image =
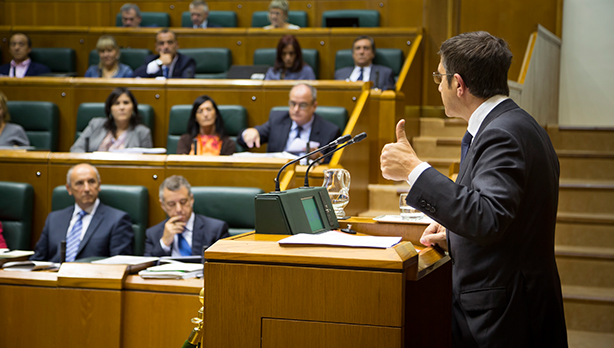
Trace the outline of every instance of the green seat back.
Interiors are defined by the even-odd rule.
[[[340,130],[342,135],[343,134],[349,118],[348,113],[346,109],[342,107],[330,106],[318,106],[316,110],[317,114],[336,125]],[[271,112],[276,111],[287,111],[289,110],[288,106],[279,106],[271,108]]]
[[[259,188],[249,187],[208,187],[192,187],[192,192],[194,196],[194,212],[203,215],[225,221],[229,226],[229,233],[232,235],[240,234],[254,230],[255,222],[255,195],[265,192]]]
[[[192,105],[185,104],[183,105],[175,105],[171,107],[169,118],[169,127],[167,139],[167,154],[176,154],[177,150],[177,144],[181,135],[187,133],[187,125],[192,107]],[[217,105],[224,122],[225,133],[229,135],[231,139],[235,140],[240,131],[247,128],[247,111],[242,105]],[[237,148],[236,152],[241,152],[245,150],[237,144]]]
[[[30,58],[34,61],[46,65],[52,72],[46,76],[76,76],[76,54],[74,50],[70,48],[32,48],[30,55]]]
[[[193,58],[196,62],[196,71],[195,78],[206,79],[224,79],[232,63],[232,58],[231,51],[227,48],[191,48],[189,49],[178,49],[180,53]]]
[[[288,23],[294,24],[302,28],[308,27],[308,19],[306,11],[288,11]],[[252,13],[252,27],[258,28],[267,26],[271,24],[268,18],[268,11],[257,11]]]
[[[233,11],[209,11],[208,22],[216,24],[222,27],[237,27],[237,14]],[[182,27],[191,28],[193,27],[189,10],[182,13]]]
[[[168,13],[164,12],[141,12],[142,20],[140,26],[143,27],[170,27],[170,17]],[[121,12],[116,15],[116,27],[122,27]]]
[[[102,184],[99,196],[101,202],[111,207],[124,211],[130,216],[134,233],[134,255],[143,255],[145,242],[145,232],[148,225],[149,199],[147,188],[143,186],[129,185],[106,185]],[[52,211],[63,209],[74,204],[74,198],[68,194],[65,186],[58,186],[54,188],[52,195]]]
[[[359,27],[379,27],[380,23],[380,15],[378,11],[374,10],[358,10],[349,9],[345,10],[338,10],[324,11],[322,15],[322,27],[326,27],[326,18],[358,18],[359,23]]]
[[[373,62],[374,64],[386,66],[392,69],[395,76],[399,75],[404,63],[404,55],[402,50],[398,49],[382,48],[378,48]],[[346,49],[336,51],[335,64],[335,70],[350,66],[354,66],[354,62],[352,56],[352,49]]]
[[[134,70],[141,66],[144,62],[146,57],[152,54],[152,51],[148,49],[132,49],[134,48],[126,49],[122,48],[120,51],[120,62],[129,66]],[[90,51],[88,63],[89,66],[93,65],[97,65],[99,62],[99,55],[96,49],[92,49],[94,50]]]
[[[30,250],[30,238],[32,230],[33,201],[34,197],[33,187],[29,183],[6,182],[0,181],[0,212],[0,222],[2,223],[3,235],[9,249]]]
[[[80,103],[77,113],[77,117],[75,139],[76,140],[87,126],[93,117],[106,117],[104,109],[104,103]],[[139,114],[141,115],[144,126],[145,124],[150,130],[153,135],[154,129],[154,124],[155,116],[153,108],[147,104],[139,104],[138,106]]]
[[[51,102],[33,101],[8,101],[7,104],[11,117],[11,122],[21,125],[25,130],[31,145],[37,149],[55,151],[57,142],[58,134],[59,110],[56,104]]]
[[[273,67],[275,62],[276,56],[276,48],[261,48],[254,51],[253,65],[268,65]],[[303,61],[311,66],[314,72],[317,79],[319,75],[319,51],[315,49],[302,49]]]

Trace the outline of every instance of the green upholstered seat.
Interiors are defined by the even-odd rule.
[[[34,196],[33,188],[29,183],[7,182],[0,181],[0,222],[2,223],[3,235],[9,249],[30,250],[30,243],[32,228],[33,202]]]
[[[32,48],[30,55],[30,58],[34,61],[46,65],[51,70],[51,74],[47,74],[44,76],[76,76],[76,54],[74,50],[70,48]]]
[[[105,117],[104,103],[80,103],[77,113],[77,119],[75,139],[76,140],[87,126],[92,118],[99,117]],[[139,113],[142,118],[143,123],[151,130],[152,136],[154,131],[154,121],[155,117],[153,108],[147,104],[139,104],[138,107]]]
[[[306,11],[288,11],[288,23],[294,24],[302,28],[308,27],[308,19]],[[258,28],[267,26],[271,24],[268,18],[268,11],[257,11],[252,13],[252,27]]]
[[[253,65],[268,65],[273,67],[275,62],[276,56],[276,48],[261,48],[254,51]],[[314,71],[316,78],[320,77],[319,76],[319,51],[315,49],[302,49],[303,61],[311,66]]]
[[[377,48],[375,57],[373,63],[379,65],[387,66],[393,70],[393,74],[398,77],[403,66],[404,62],[403,51],[399,49],[383,48]],[[351,49],[346,49],[344,50],[337,50],[335,58],[335,70],[350,66],[354,66]]]
[[[360,10],[348,9],[346,10],[338,10],[324,11],[322,15],[322,27],[326,27],[326,22],[327,18],[358,18],[359,23],[359,27],[379,27],[380,23],[380,15],[378,11],[374,10]]]
[[[237,27],[237,14],[233,11],[209,11],[208,22],[216,24],[222,27]],[[193,28],[189,10],[182,13],[182,21],[181,26],[187,28]]]
[[[232,63],[232,56],[231,51],[227,48],[191,48],[189,49],[178,49],[180,53],[193,58],[196,62],[196,71],[195,78],[206,79],[224,79]]]
[[[136,69],[145,63],[145,58],[153,53],[148,49],[132,49],[134,48],[126,49],[121,48],[120,51],[120,62],[129,66],[134,70]],[[90,51],[88,65],[97,65],[99,62],[99,55],[96,49],[92,49],[94,50]]]
[[[192,192],[194,196],[194,212],[203,215],[225,221],[229,226],[229,232],[232,236],[254,230],[255,222],[255,195],[265,192],[259,188],[247,187],[210,187],[192,187]]]
[[[348,113],[346,109],[342,107],[330,106],[317,106],[316,113],[337,126],[343,134],[349,118]],[[288,106],[278,106],[271,108],[271,112],[276,111],[288,111]]]
[[[102,184],[99,196],[101,202],[111,207],[124,211],[130,216],[134,233],[134,255],[143,255],[145,242],[145,231],[148,226],[149,198],[147,188],[143,186],[129,185],[106,185]],[[54,188],[52,195],[52,211],[63,209],[74,204],[74,198],[67,193],[65,186],[58,186]]]
[[[142,20],[140,26],[143,27],[170,27],[170,17],[168,13],[164,12],[141,12]],[[116,27],[122,27],[121,13],[116,14]]]
[[[177,150],[177,144],[181,135],[187,133],[187,125],[192,105],[185,104],[183,105],[175,105],[171,107],[169,118],[169,127],[167,139],[167,154],[176,154]],[[224,122],[225,133],[229,135],[231,139],[235,140],[240,131],[247,128],[247,111],[242,105],[217,105]],[[241,152],[245,150],[237,144],[237,148],[236,152]]]
[[[25,130],[31,145],[37,149],[55,151],[57,142],[58,134],[59,110],[56,104],[51,102],[33,101],[8,101],[7,104],[11,117],[11,122],[21,125]]]

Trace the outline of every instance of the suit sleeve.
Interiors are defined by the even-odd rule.
[[[191,57],[188,62],[182,71],[181,76],[183,78],[194,78],[195,74],[195,70],[196,64],[195,62]]]
[[[385,90],[394,90],[396,85],[392,71],[391,71],[386,81],[385,80],[385,84],[382,89]]]
[[[48,254],[49,251],[48,240],[50,221],[50,213],[47,217],[44,228],[38,241],[35,246],[35,253],[30,258],[30,260],[41,261],[46,261],[50,258]]]
[[[270,131],[270,120],[266,120],[268,121],[263,124],[258,126],[253,127],[259,132],[260,138],[260,144],[262,145],[268,142],[268,139]],[[237,138],[237,143],[242,146],[242,147],[247,148],[247,146],[243,138],[242,139],[242,135],[245,130],[242,130]]]
[[[524,193],[525,167],[525,159],[519,142],[506,130],[496,128],[484,130],[474,150],[475,156],[465,159],[472,162],[470,168],[471,182],[467,184],[456,184],[432,168],[426,170],[417,178],[408,195],[407,202],[420,210],[451,231],[484,246],[498,241],[515,217]]]
[[[191,134],[185,133],[180,138],[177,144],[177,148],[176,153],[179,154],[189,154],[191,150],[192,139],[190,135]]]
[[[71,147],[69,152],[86,152],[90,149],[85,149],[85,138],[91,138],[94,133],[98,131],[100,127],[98,126],[97,122],[98,122],[97,118],[93,118],[88,124],[88,125],[84,130],[79,137]],[[93,148],[90,143],[89,148]]]
[[[110,256],[119,255],[133,255],[133,244],[134,234],[130,218],[127,213],[123,213],[120,218],[116,223],[112,231],[111,239],[110,244]]]
[[[228,137],[223,138],[222,146],[220,151],[220,155],[231,155],[235,153],[236,151],[236,144],[233,140]]]
[[[143,125],[143,127],[138,127],[141,129],[140,130],[136,132],[139,138],[139,147],[146,148],[152,148],[153,146],[151,131],[148,127]]]

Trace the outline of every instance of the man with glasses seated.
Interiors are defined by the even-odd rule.
[[[266,123],[252,128],[246,128],[236,140],[241,146],[251,148],[255,147],[259,148],[262,144],[267,143],[267,152],[278,152],[287,151],[296,147],[292,144],[298,139],[306,144],[314,142],[322,146],[334,140],[341,135],[338,127],[315,113],[317,106],[317,92],[314,87],[306,84],[298,84],[291,89],[289,95],[289,111],[272,111]],[[306,153],[306,145],[304,150],[295,154],[299,155]],[[331,157],[327,157],[324,163],[328,163]]]
[[[146,230],[145,256],[170,256],[175,257],[201,255],[204,247],[209,247],[219,239],[229,237],[227,222],[216,219],[194,214],[193,209],[194,199],[189,182],[182,176],[174,175],[165,179],[159,187],[159,200],[163,211],[167,214],[168,218],[160,223]]]

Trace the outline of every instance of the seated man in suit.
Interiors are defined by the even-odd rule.
[[[160,186],[159,197],[162,210],[167,214],[169,218],[146,230],[145,256],[171,256],[176,257],[181,256],[202,255],[204,247],[208,247],[219,239],[229,237],[227,222],[216,219],[194,214],[193,209],[194,200],[190,184],[183,176],[174,175],[165,179]]]
[[[192,23],[194,29],[203,28],[209,28],[220,27],[219,25],[212,23],[208,22],[209,10],[208,6],[206,2],[201,0],[195,0],[190,3],[189,8]]]
[[[98,198],[101,183],[100,176],[96,168],[88,164],[83,163],[74,166],[68,170],[66,189],[75,199],[75,205],[49,214],[40,238],[35,247],[35,254],[29,259],[57,262],[61,262],[61,242],[66,241],[66,252],[65,261],[71,262],[77,259],[95,256],[131,255],[133,251],[133,242],[134,234],[132,229],[131,220],[127,213],[104,205]]]
[[[31,49],[31,39],[25,33],[16,33],[11,36],[9,43],[9,51],[12,57],[11,62],[0,66],[0,76],[5,76],[21,78],[28,76],[36,76],[50,73],[50,69],[43,64],[32,61],[29,56]]]
[[[159,55],[151,55],[145,58],[146,63],[135,70],[134,77],[153,78],[157,77],[172,78],[194,78],[196,64],[193,58],[178,53],[179,47],[175,33],[166,28],[157,33],[156,38],[156,50]]]
[[[305,84],[298,84],[291,89],[289,95],[289,112],[277,111],[271,113],[267,122],[262,125],[245,129],[236,140],[241,146],[251,148],[255,146],[259,148],[261,144],[268,143],[267,152],[277,152],[288,151],[293,142],[298,138],[305,143],[310,142],[317,142],[322,147],[340,136],[340,131],[337,126],[315,113],[317,106],[317,90],[312,86]],[[323,162],[328,163],[331,157],[327,157]],[[300,155],[307,152],[294,153]],[[312,157],[318,157],[318,153]]]
[[[393,72],[390,68],[372,63],[375,57],[376,51],[375,42],[371,37],[363,35],[355,39],[352,48],[352,55],[355,67],[345,67],[335,71],[334,80],[359,81],[373,81],[373,88],[378,88],[383,90],[394,89],[395,83]]]
[[[122,22],[123,27],[131,27],[136,28],[140,26],[142,20],[140,8],[136,4],[132,3],[125,3],[120,9],[121,16]]]

